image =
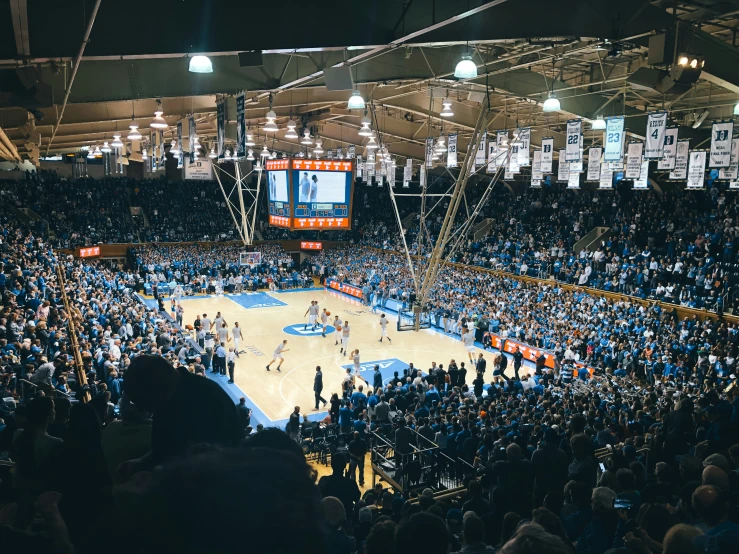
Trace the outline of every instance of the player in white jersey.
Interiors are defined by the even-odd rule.
[[[351,351],[350,357],[352,358],[354,366],[353,369],[353,373],[355,377],[360,376],[361,367],[360,362],[360,357],[359,350],[358,349]]]
[[[233,337],[234,341],[234,347],[235,357],[239,357],[240,352],[239,346],[242,336],[242,330],[239,326],[238,322],[235,322],[234,328],[232,328],[231,333]]]
[[[342,346],[340,352],[347,356],[349,351],[348,350],[348,344],[350,336],[350,327],[348,321],[345,321],[342,327],[342,340],[341,338]]]
[[[317,301],[311,301],[311,304],[308,309],[304,315],[308,315],[309,319],[309,323],[304,326],[304,331],[308,325],[312,325],[312,330],[315,331],[316,327],[317,320],[319,313],[319,306]]]
[[[326,336],[326,331],[330,314],[324,307],[320,315],[322,330],[322,337],[325,338]]]
[[[474,346],[475,339],[474,334],[468,329],[462,336],[462,341],[467,351],[470,362],[475,366],[475,359],[474,355],[475,351],[475,344]]]
[[[288,341],[285,339],[282,343],[277,346],[273,354],[273,358],[270,362],[266,367],[267,371],[270,371],[270,367],[276,360],[280,360],[277,367],[277,371],[281,373],[281,366],[284,360],[283,353],[289,351],[286,347]]]
[[[218,340],[219,344],[224,343],[230,342],[229,333],[227,326],[225,322],[223,322],[220,328],[217,329]]]
[[[340,316],[336,315],[334,320],[333,323],[335,330],[335,345],[338,345],[341,340],[341,335],[343,322],[342,321],[339,317]]]
[[[390,338],[387,334],[387,327],[388,321],[385,314],[382,314],[380,318],[381,333],[381,337],[378,342],[383,342],[383,338],[387,338],[389,342],[392,342]]]

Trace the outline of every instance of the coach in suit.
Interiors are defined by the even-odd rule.
[[[373,380],[373,387],[378,395],[380,394],[383,389],[383,378],[380,369],[379,365],[375,365],[374,369]]]
[[[314,411],[317,411],[319,408],[319,402],[323,402],[324,408],[327,404],[327,402],[321,395],[323,387],[323,382],[321,368],[320,366],[316,366],[316,372],[314,378],[314,382],[313,389],[315,396],[315,404]]]

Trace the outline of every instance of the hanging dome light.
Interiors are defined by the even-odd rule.
[[[94,159],[95,157],[94,153],[94,149],[88,149],[87,159]]]
[[[94,154],[95,156],[102,155],[102,153],[99,146],[97,144],[95,147]]]
[[[177,147],[177,141],[173,139],[170,144],[171,148],[170,149],[170,153],[175,156],[179,154],[179,151]]]
[[[267,122],[263,128],[264,132],[278,132],[278,127],[275,122],[277,116],[274,111],[271,110],[266,114]]]
[[[134,124],[133,124],[129,126],[131,130],[128,135],[126,139],[133,141],[139,140],[143,137],[142,136],[138,130],[138,126]]]
[[[372,136],[373,133],[370,127],[372,121],[368,117],[364,116],[361,121],[362,128],[358,131],[358,135],[367,137]]]
[[[147,149],[145,147],[142,151],[142,160],[144,160],[148,159]]]
[[[245,146],[250,147],[255,146],[255,143],[253,138],[253,134],[247,132]]]
[[[276,159],[277,157],[276,151],[273,150],[270,154],[269,159]]]
[[[285,134],[285,138],[294,139],[300,138],[296,132],[297,122],[291,118],[287,123],[287,133]]]
[[[431,159],[434,161],[439,160],[440,156],[439,152],[438,152],[435,150],[434,149]]]
[[[353,90],[352,95],[348,102],[347,109],[365,109],[365,102],[361,95],[360,90]]]
[[[606,128],[606,122],[603,118],[602,116],[598,116],[594,121],[593,119],[591,126],[592,130],[605,130]]]
[[[440,113],[441,118],[442,117],[451,117],[454,115],[452,110],[451,107],[451,102],[448,98],[443,100],[442,105],[443,107]]]
[[[305,155],[303,151],[299,151],[301,152],[298,152],[297,157],[303,158],[304,156],[305,158]]]
[[[121,138],[121,134],[117,132],[113,134],[113,141],[111,142],[111,146],[115,148],[122,148],[123,146],[123,142],[119,139]]]
[[[374,136],[370,136],[369,142],[367,143],[366,148],[371,150],[376,149],[379,147],[375,141],[375,137]]]
[[[313,148],[313,153],[317,155],[317,156],[322,154],[325,152],[322,148],[322,140],[318,138],[315,142],[316,145],[314,149]]]
[[[455,70],[454,75],[457,79],[469,79],[477,77],[477,68],[475,64],[472,60],[472,58],[469,54],[465,54],[460,61],[456,66]]]
[[[269,156],[270,154],[266,144],[263,147],[263,149],[260,153],[260,157],[265,158]]]
[[[301,144],[306,145],[311,145],[313,144],[313,140],[311,139],[310,132],[309,128],[305,127],[304,130],[303,137],[301,141]]]
[[[213,159],[217,157],[217,155],[215,152],[215,151],[214,147],[212,147],[210,152],[208,156],[211,159]]]
[[[262,171],[263,167],[260,160],[257,160],[256,165],[255,163],[254,169],[258,171]]]
[[[447,152],[447,149],[444,136],[443,135],[438,138],[435,148],[438,153]]]
[[[105,153],[110,153],[112,150],[107,141],[104,141],[104,145],[103,146],[100,150]]]
[[[253,161],[255,160],[252,149],[248,149],[248,154],[246,158],[249,161]]]
[[[163,117],[163,111],[161,106],[161,102],[159,99],[157,102],[157,110],[154,112],[155,116],[150,123],[150,127],[156,129],[165,129],[169,127],[166,121]]]
[[[213,68],[212,63],[208,56],[202,55],[197,55],[190,58],[189,65],[189,72],[196,73],[213,73]]]
[[[193,137],[193,149],[196,150],[200,147],[199,138],[199,137],[196,133]]]
[[[561,110],[560,109],[560,101],[552,94],[554,93],[549,93],[549,96],[543,105],[543,112],[549,113]]]

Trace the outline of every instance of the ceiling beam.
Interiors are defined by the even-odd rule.
[[[28,24],[27,0],[10,0],[10,7],[16,46],[17,53],[20,58],[27,59],[31,57]]]

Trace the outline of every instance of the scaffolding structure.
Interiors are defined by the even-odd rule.
[[[235,175],[231,174],[218,164],[214,164],[214,172],[237,230],[244,246],[252,246],[257,221],[256,219],[263,167],[259,162],[248,172],[243,171],[239,161],[233,161]],[[233,179],[233,184],[227,193],[229,183],[224,184],[223,176]],[[249,186],[250,177],[256,173],[256,186]]]

